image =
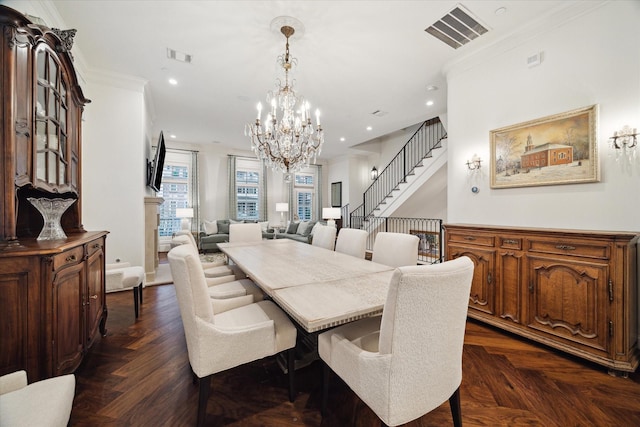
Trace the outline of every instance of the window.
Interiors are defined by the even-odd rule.
[[[158,244],[160,252],[168,251],[173,234],[182,229],[182,219],[176,217],[176,209],[187,208],[193,208],[194,217],[189,219],[191,230],[196,230],[199,223],[197,178],[198,174],[197,152],[168,148],[162,173],[162,178],[160,190],[157,195],[165,200],[159,207],[160,222],[158,229]]]
[[[189,198],[189,165],[165,162],[162,174],[162,182],[158,196],[164,198],[164,202],[159,206],[160,216],[159,233],[160,237],[170,237],[177,231],[181,230],[181,219],[176,217],[176,209],[190,207]]]
[[[295,211],[300,221],[310,220],[313,218],[315,182],[315,177],[313,173],[307,172],[300,172],[295,174],[294,182],[295,206]]]
[[[240,220],[260,220],[259,204],[260,186],[260,173],[255,170],[246,170],[236,169],[236,218]],[[238,165],[239,169],[242,166]]]

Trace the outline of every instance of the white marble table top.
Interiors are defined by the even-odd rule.
[[[258,243],[219,243],[220,249],[269,295],[273,300],[305,329],[309,332],[320,330],[356,319],[381,313],[386,298],[389,282],[394,269],[391,267],[288,239],[264,240]]]

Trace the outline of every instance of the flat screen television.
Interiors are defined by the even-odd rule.
[[[150,166],[150,175],[148,184],[151,188],[157,192],[160,191],[163,170],[166,153],[166,148],[162,130],[160,134],[153,161]]]

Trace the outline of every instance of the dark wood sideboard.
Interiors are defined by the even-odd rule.
[[[84,97],[78,82],[71,52],[75,30],[62,31],[35,24],[22,14],[0,4],[0,292],[0,375],[22,369],[26,370],[29,382],[75,371],[100,329],[104,335],[107,312],[105,297],[105,247],[106,231],[87,232],[82,225],[82,116],[84,105],[91,101]],[[42,215],[29,201],[30,197],[74,199],[73,203],[62,215],[60,223],[68,238],[53,240],[36,240],[44,223]]]
[[[475,263],[475,270],[469,302],[469,317],[536,341],[607,367],[613,375],[635,371],[639,363],[638,338],[638,293],[637,248],[639,237],[638,233],[505,227],[459,224],[445,224],[446,259],[467,256]]]

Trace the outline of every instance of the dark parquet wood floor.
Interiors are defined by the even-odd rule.
[[[463,422],[464,426],[640,426],[640,376],[637,372],[626,378],[611,377],[603,368],[565,355],[469,320],[465,341],[461,395]],[[139,319],[135,320],[131,292],[107,294],[108,309],[107,334],[96,343],[76,373],[77,387],[70,425],[78,426],[195,426],[198,389],[192,382],[183,330],[173,285],[146,287]],[[327,417],[320,417],[321,368],[317,362],[297,372],[298,395],[294,404],[288,401],[286,379],[272,357],[214,375],[207,411],[207,426],[380,426],[379,420],[337,377],[333,377]],[[451,426],[452,422],[448,402],[416,421],[409,423],[406,427]]]

